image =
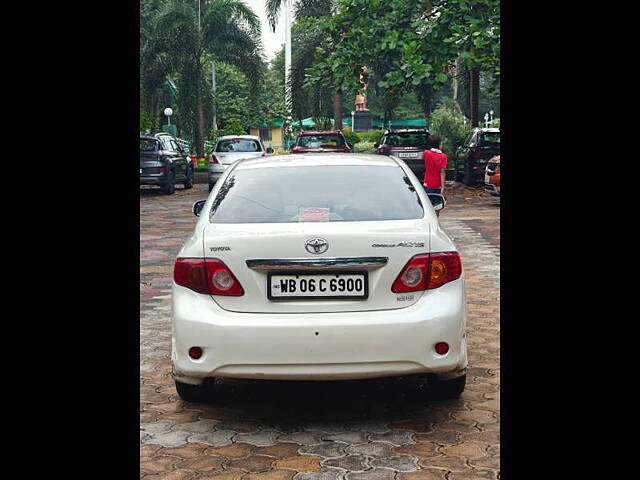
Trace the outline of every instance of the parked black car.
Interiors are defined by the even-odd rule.
[[[456,181],[460,181],[467,185],[473,185],[479,183],[484,183],[484,177],[486,166],[489,160],[495,156],[500,154],[500,130],[497,128],[474,128],[462,147],[460,147],[456,153],[455,169]]]
[[[386,130],[383,135],[379,143],[375,143],[373,147],[377,148],[379,154],[393,156],[403,160],[415,174],[419,180],[423,180],[425,171],[424,167],[423,152],[430,147],[429,140],[430,133],[425,129],[398,129],[394,130]]]
[[[193,187],[194,169],[187,152],[183,150],[174,137],[168,134],[158,134],[151,136],[140,136],[140,185],[158,185],[166,195],[174,193],[176,183],[182,184],[186,190]]]

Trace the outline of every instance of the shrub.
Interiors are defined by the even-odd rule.
[[[353,148],[354,153],[376,153],[377,151],[375,147],[373,142],[363,141],[362,142],[356,143]]]
[[[375,143],[379,143],[382,136],[384,132],[384,130],[371,130],[367,132],[366,137],[366,141],[368,142]]]
[[[352,129],[346,128],[342,130],[344,136],[350,148],[353,149],[355,145],[361,141],[360,135],[357,133],[350,130]]]
[[[471,131],[470,124],[463,115],[451,108],[445,106],[441,106],[432,112],[430,119],[431,133],[437,133],[442,137],[444,150],[449,154],[454,153],[457,147],[462,146]]]

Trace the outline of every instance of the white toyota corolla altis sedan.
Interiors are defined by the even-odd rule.
[[[173,333],[172,342],[173,374],[178,394],[187,401],[198,401],[210,395],[210,379],[217,377],[261,379],[320,380],[355,379],[419,374],[427,377],[430,389],[442,398],[458,397],[464,389],[467,365],[465,292],[460,258],[453,243],[439,225],[432,203],[419,181],[402,160],[378,155],[317,153],[242,160],[228,168],[206,200],[194,203],[194,213],[199,216],[193,236],[183,244],[175,264],[172,294]]]

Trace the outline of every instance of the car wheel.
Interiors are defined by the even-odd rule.
[[[177,393],[183,400],[194,403],[200,403],[211,399],[212,395],[212,384],[205,382],[199,385],[193,385],[180,382],[174,380]]]
[[[191,169],[189,170],[190,174],[188,173],[186,178],[184,184],[183,183],[185,189],[189,189],[193,188],[194,174],[193,169]]]
[[[456,378],[448,380],[435,380],[433,384],[430,387],[431,392],[436,399],[454,399],[460,397],[465,388],[466,380],[466,374]]]
[[[161,188],[163,192],[164,193],[168,195],[173,194],[175,191],[175,173],[172,173],[168,180]]]

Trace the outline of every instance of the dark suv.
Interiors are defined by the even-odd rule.
[[[379,143],[373,144],[377,149],[379,154],[393,156],[403,160],[420,180],[422,181],[424,177],[424,169],[423,152],[429,148],[429,140],[430,133],[425,129],[399,129],[385,131]]]
[[[472,185],[484,182],[485,169],[489,160],[495,156],[500,155],[500,130],[497,128],[474,128],[462,147],[457,150],[455,165],[456,181],[460,181],[467,185]]]
[[[188,152],[184,151],[173,136],[166,134],[158,134],[151,136],[140,136],[140,185],[159,185],[165,194],[173,194],[175,190],[175,183],[183,183],[185,190],[193,187],[194,170],[193,165],[188,156]]]

